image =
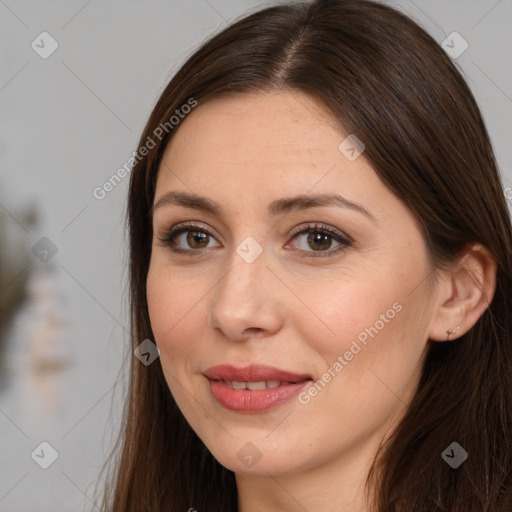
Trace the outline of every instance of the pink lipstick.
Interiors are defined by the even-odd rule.
[[[312,379],[310,375],[293,373],[288,371],[268,366],[258,365],[252,365],[245,367],[239,367],[225,364],[210,367],[203,374],[209,381],[210,389],[213,396],[223,407],[233,411],[250,413],[266,411],[283,403],[299,393]]]

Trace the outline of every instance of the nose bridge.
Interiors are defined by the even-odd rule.
[[[265,299],[261,295],[269,286],[264,286],[271,274],[266,267],[268,263],[268,259],[261,244],[251,237],[247,237],[232,249],[228,264],[228,270],[218,289],[216,300],[217,304],[223,301],[235,301],[234,305],[240,311],[247,305],[253,307],[259,301]]]
[[[262,245],[251,237],[247,237],[233,248],[228,261],[226,273],[218,283],[215,293],[210,316],[211,327],[220,329],[228,336],[234,339],[241,338],[245,330],[254,328],[272,331],[279,325],[278,310],[275,306],[276,295],[268,293],[273,287],[271,282],[273,275],[267,267],[269,261]]]

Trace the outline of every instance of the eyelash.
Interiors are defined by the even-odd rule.
[[[291,235],[292,239],[302,234],[317,233],[329,235],[337,242],[343,244],[335,249],[324,251],[310,251],[298,251],[308,254],[303,257],[328,257],[341,252],[349,247],[353,245],[353,240],[347,235],[343,235],[328,226],[322,224],[314,223],[294,229]],[[173,227],[162,234],[164,236],[157,238],[163,243],[169,247],[174,253],[187,254],[195,256],[199,255],[203,251],[199,249],[181,249],[176,247],[175,243],[175,239],[179,234],[189,231],[194,231],[206,234],[211,237],[215,238],[212,233],[200,225],[192,224],[188,224],[175,227]]]

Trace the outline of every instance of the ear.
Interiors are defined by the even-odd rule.
[[[488,249],[481,244],[475,243],[468,247],[451,271],[442,271],[438,284],[438,296],[432,321],[430,325],[429,338],[435,341],[444,341],[456,339],[470,330],[490,304],[495,293],[497,266],[494,258]],[[454,329],[450,334],[449,329]]]

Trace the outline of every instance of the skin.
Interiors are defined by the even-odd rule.
[[[226,97],[201,104],[183,121],[167,147],[158,174],[154,204],[168,191],[195,193],[220,203],[220,215],[166,203],[154,209],[152,256],[146,285],[151,323],[169,389],[188,422],[219,462],[236,473],[240,512],[269,511],[370,511],[362,491],[367,473],[380,442],[392,431],[414,392],[428,340],[446,341],[448,328],[460,326],[452,340],[470,329],[493,297],[495,266],[487,250],[475,243],[452,270],[432,272],[419,224],[411,212],[380,180],[363,155],[351,162],[337,147],[346,136],[319,102],[299,92],[262,93]],[[320,379],[366,328],[373,326],[396,302],[402,307],[361,349],[306,405],[294,398],[269,411],[255,414],[228,411],[215,401],[202,371],[224,362],[242,366],[252,363],[266,364]],[[356,210],[334,206],[321,206],[274,216],[267,214],[267,205],[276,199],[302,194],[336,193],[363,206],[375,220]],[[353,238],[349,247],[328,236],[319,250],[307,233],[289,236],[293,228],[318,222]],[[171,226],[190,221],[202,226],[176,236],[175,244],[196,254],[176,254],[160,240]],[[250,264],[235,252],[246,236],[255,239],[264,251]],[[250,441],[262,457],[249,468],[237,454]],[[203,242],[190,236],[206,228],[212,234]],[[466,272],[462,268],[472,268],[474,277]],[[325,257],[307,257],[321,252]]]

